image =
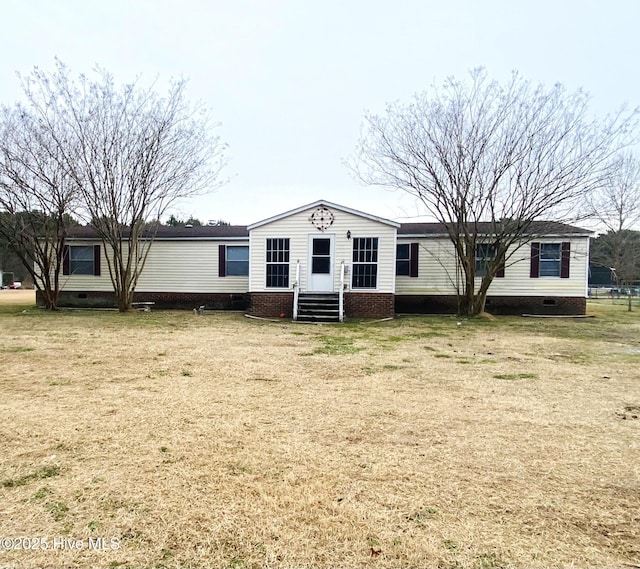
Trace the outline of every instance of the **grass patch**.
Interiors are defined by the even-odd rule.
[[[353,337],[345,336],[321,336],[317,339],[323,345],[313,350],[312,354],[341,355],[353,354],[359,352],[362,348],[355,346]]]
[[[12,488],[26,485],[34,481],[54,477],[60,475],[60,468],[57,466],[47,466],[49,467],[44,467],[34,472],[15,479],[7,479],[2,482],[2,486],[6,488]]]
[[[415,512],[407,517],[407,520],[413,522],[417,525],[424,526],[427,521],[433,520],[434,516],[438,513],[437,509],[433,507],[428,507],[421,510]]]
[[[6,353],[21,353],[32,352],[36,348],[20,346],[17,346],[13,347],[7,347],[0,350]]]
[[[40,501],[44,499],[51,494],[52,494],[52,490],[50,487],[46,486],[41,488],[31,497],[32,502],[33,501]]]
[[[477,559],[479,563],[479,569],[503,569],[506,565],[499,559],[498,555],[494,552],[484,552],[477,555]]]
[[[425,339],[443,337],[447,337],[447,333],[432,331],[428,331],[424,332],[415,332],[408,334],[408,337],[418,339]]]
[[[524,373],[512,373],[496,374],[493,376],[495,379],[506,380],[512,380],[533,379],[537,379],[539,375],[532,373],[522,372]]]
[[[52,503],[47,503],[45,507],[48,513],[50,513],[55,521],[61,521],[66,515],[69,510],[68,506],[61,502],[54,502]]]
[[[447,550],[452,551],[458,551],[460,548],[460,544],[456,541],[448,539],[443,540],[443,544]]]
[[[386,336],[385,341],[394,343],[406,341],[407,339],[406,337],[402,336],[390,335],[392,336]]]

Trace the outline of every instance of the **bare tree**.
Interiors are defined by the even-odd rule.
[[[78,192],[74,182],[65,168],[58,148],[49,131],[24,109],[18,106],[14,108],[3,107],[0,118],[0,211],[0,233],[30,274],[36,287],[40,291],[47,309],[57,310],[65,240],[68,228],[76,223],[70,215],[77,203]]]
[[[147,88],[138,81],[120,86],[115,84],[112,75],[97,68],[91,78],[82,74],[76,80],[59,60],[55,72],[49,74],[36,69],[22,82],[31,110],[51,133],[64,157],[64,164],[80,192],[84,214],[96,228],[105,248],[105,256],[119,309],[124,312],[131,308],[134,292],[162,216],[176,201],[213,190],[220,184],[219,175],[224,162],[225,145],[212,132],[216,125],[212,124],[208,112],[200,105],[190,105],[185,98],[186,81],[172,81],[165,96],[157,95],[154,84]]]
[[[604,186],[598,191],[591,194],[588,200],[591,215],[609,232],[617,232],[625,230],[640,229],[640,160],[631,152],[625,152],[615,158],[606,178]]]
[[[569,95],[559,83],[550,88],[525,81],[516,72],[505,85],[489,80],[485,70],[473,70],[468,81],[447,80],[442,87],[416,95],[412,103],[390,103],[382,115],[366,114],[361,138],[351,166],[363,182],[403,190],[420,200],[428,214],[443,223],[454,247],[464,280],[460,301],[461,313],[475,315],[483,311],[489,286],[498,272],[525,242],[534,238],[534,222],[549,218],[565,221],[581,197],[602,186],[612,154],[630,141],[637,123],[637,113],[622,110],[601,122],[589,117],[589,96],[581,91]],[[476,257],[479,245],[484,245],[483,277],[476,287]]]
[[[627,152],[618,157],[614,162],[603,188],[589,197],[591,213],[605,231],[592,244],[591,262],[610,269],[619,285],[630,285],[640,277],[640,233],[636,230],[640,229],[640,161],[633,153]],[[628,309],[632,308],[631,295],[629,295]]]

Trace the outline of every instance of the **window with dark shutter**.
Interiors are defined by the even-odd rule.
[[[84,275],[101,276],[101,245],[88,246],[82,245],[65,245],[63,249],[63,275],[69,276],[72,275]]]
[[[410,276],[410,253],[411,251],[409,243],[400,243],[396,245],[396,276]]]
[[[69,267],[68,275],[94,275],[95,259],[95,251],[94,246],[79,246],[73,245],[68,247]]]
[[[552,277],[569,278],[570,252],[570,242],[554,243],[540,243],[536,242],[531,244],[531,269],[530,274],[531,278],[548,277]]]
[[[396,276],[401,276],[418,277],[418,243],[399,243],[396,247]]]

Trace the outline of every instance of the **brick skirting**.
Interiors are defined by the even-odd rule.
[[[375,318],[394,317],[394,295],[390,293],[358,293],[350,292],[344,294],[344,301],[345,317],[350,318]],[[250,297],[249,315],[271,318],[279,317],[283,313],[287,319],[293,317],[293,293],[275,293],[253,292]]]
[[[291,319],[293,316],[293,292],[286,292],[276,293],[269,292],[265,293],[261,292],[253,292],[249,294],[250,299],[248,313],[253,316],[268,318],[279,317],[283,313],[285,318]]]
[[[249,293],[245,294],[215,293],[136,292],[133,301],[155,302],[154,309],[191,309],[202,306],[209,310],[245,310],[252,315],[264,317],[278,317],[283,313],[287,319],[293,317],[293,292],[271,293]],[[344,296],[346,318],[375,318],[392,317],[394,313],[421,314],[455,314],[457,310],[456,296],[414,295],[394,295],[390,293],[370,293],[348,292]],[[497,315],[543,314],[554,315],[586,315],[586,297],[517,297],[493,296],[487,298],[486,312]],[[97,291],[61,291],[59,299],[59,307],[96,308],[113,308],[117,306],[113,292]],[[44,305],[40,291],[36,291],[36,303]]]
[[[394,316],[394,295],[391,293],[371,293],[349,292],[344,294],[344,300],[345,314],[347,318],[353,317],[356,318],[385,318]]]
[[[495,315],[518,315],[525,314],[548,315],[586,315],[586,298],[582,297],[525,297],[487,296],[486,311]],[[395,312],[411,314],[455,314],[458,308],[455,296],[407,295],[396,295],[395,300]]]
[[[244,311],[248,306],[248,294],[214,293],[188,293],[166,292],[135,292],[134,297],[134,302],[155,302],[154,308],[163,309],[184,309],[191,310],[197,307],[204,306],[208,310],[235,310]],[[116,308],[117,304],[113,292],[95,291],[61,291],[59,299],[58,307],[97,308]],[[41,297],[41,293],[36,291],[36,300],[37,304],[44,304]]]

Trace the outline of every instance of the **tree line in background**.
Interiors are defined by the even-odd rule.
[[[623,109],[601,120],[591,117],[589,96],[582,91],[567,93],[562,85],[534,85],[515,73],[506,84],[490,81],[484,70],[474,70],[466,80],[451,79],[416,96],[411,103],[391,103],[382,114],[365,114],[362,137],[348,165],[364,183],[403,190],[421,202],[425,214],[443,223],[454,248],[462,284],[458,287],[459,312],[473,317],[484,310],[488,289],[499,270],[513,259],[517,246],[536,238],[529,229],[541,220],[568,221],[595,217],[607,231],[593,243],[593,260],[614,270],[621,283],[638,279],[640,170],[638,159],[627,150],[638,141],[638,111]],[[49,309],[57,308],[66,237],[74,223],[91,223],[105,246],[108,270],[120,311],[130,310],[135,288],[162,216],[181,199],[215,189],[219,184],[225,149],[205,108],[186,102],[184,81],[172,82],[164,96],[138,82],[118,86],[104,69],[74,78],[59,60],[53,74],[37,70],[20,79],[26,101],[0,110],[0,244],[25,266]],[[476,285],[476,259],[479,244],[487,254],[484,274]],[[171,215],[168,225],[202,225],[198,219],[181,220]]]

